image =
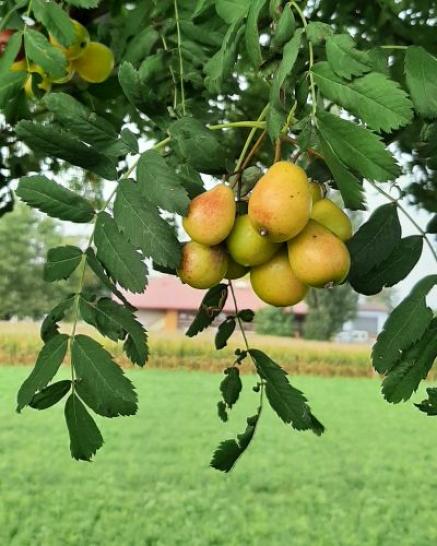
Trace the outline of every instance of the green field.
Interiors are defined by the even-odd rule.
[[[116,546],[290,546],[429,546],[437,543],[437,518],[435,514],[437,422],[420,414],[411,404],[394,407],[380,399],[378,380],[299,377],[293,382],[307,393],[317,416],[321,417],[329,430],[321,440],[311,434],[294,432],[267,409],[252,448],[230,475],[223,475],[207,467],[214,445],[242,429],[244,418],[256,405],[256,397],[249,388],[255,377],[245,376],[245,394],[228,424],[220,423],[215,414],[219,374],[166,371],[130,371],[138,388],[141,409],[138,417],[99,420],[106,442],[94,463],[77,463],[70,460],[61,406],[42,413],[27,409],[22,415],[13,414],[15,390],[28,371],[26,367],[0,368],[1,423],[0,442],[0,545],[26,546]]]

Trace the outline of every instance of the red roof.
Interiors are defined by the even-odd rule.
[[[145,310],[167,310],[194,311],[198,309],[200,303],[206,292],[203,290],[196,290],[185,284],[182,284],[177,277],[170,275],[153,277],[149,279],[149,284],[145,292],[141,294],[134,294],[123,291],[129,302],[137,308]],[[251,288],[249,283],[245,280],[237,280],[233,282],[239,309],[249,308],[255,311],[267,305],[255,295]],[[293,310],[295,314],[306,314],[307,310],[307,305],[303,302],[294,306]],[[234,311],[232,298],[229,297],[225,305],[224,310],[230,312]]]

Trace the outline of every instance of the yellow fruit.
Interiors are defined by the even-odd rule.
[[[53,35],[49,36],[50,43],[54,46],[62,50],[68,60],[73,60],[79,58],[84,52],[90,40],[90,37],[87,29],[77,21],[71,20],[73,25],[75,34],[75,38],[72,44],[68,48],[64,48],[56,39]]]
[[[100,83],[106,80],[110,75],[114,66],[114,57],[112,51],[106,46],[98,42],[89,42],[89,43],[80,57],[73,61],[73,66],[75,70],[82,79],[91,83]]]
[[[288,253],[291,266],[294,273],[301,281],[310,286],[317,287],[322,287],[332,283],[337,284],[345,280],[350,268],[350,257],[348,249],[343,242],[328,229],[315,221],[310,220],[304,230],[295,238],[288,242]]]
[[[226,273],[228,264],[228,258],[224,249],[220,247],[209,247],[201,244],[194,241],[190,241],[183,246],[182,253],[181,262],[177,272],[182,282],[199,289],[206,289],[216,285],[221,281]]]
[[[265,237],[261,237],[251,223],[248,215],[238,216],[226,243],[230,254],[235,261],[240,264],[246,266],[252,266],[259,265],[269,260],[279,249],[280,245],[271,241]]]
[[[323,186],[317,182],[311,181],[309,184],[312,201],[313,204],[317,202],[323,198],[324,194]]]
[[[315,203],[311,213],[311,218],[327,228],[343,241],[346,241],[352,237],[353,229],[351,221],[347,215],[335,203],[330,200],[325,198]]]
[[[225,278],[232,280],[240,278],[244,276],[248,272],[248,268],[241,265],[233,260],[231,256],[228,256],[228,265],[226,273]]]
[[[35,76],[39,82],[37,85],[38,88],[44,91],[49,91],[51,88],[51,83],[47,74],[40,65],[32,64],[27,68],[29,75],[26,80],[24,84],[24,88],[26,95],[30,98],[34,98],[33,85],[33,78],[32,74],[38,74],[38,76]]]
[[[259,298],[271,305],[279,307],[294,305],[302,300],[307,293],[308,287],[297,278],[291,269],[286,250],[282,250],[269,261],[252,269],[250,275],[251,284],[253,289]]]
[[[273,165],[257,183],[249,200],[248,214],[253,225],[259,233],[274,242],[284,242],[298,234],[304,227],[308,221],[311,209],[311,195],[308,180],[304,170],[298,166],[286,161],[279,161]]]
[[[199,195],[192,200],[188,208],[187,216],[183,218],[183,226],[188,235],[195,241],[210,246],[216,245],[224,241],[231,231],[235,220],[236,208],[233,191],[227,186],[220,184],[212,189]]]

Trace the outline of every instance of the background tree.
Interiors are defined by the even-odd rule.
[[[305,339],[324,340],[330,340],[337,333],[341,330],[345,322],[352,319],[356,316],[358,300],[358,294],[354,292],[348,284],[344,284],[322,291],[314,289],[309,291],[306,300],[308,307],[308,313],[303,326],[303,335]]]
[[[254,320],[256,333],[261,334],[288,337],[292,337],[295,329],[295,322],[293,314],[290,312],[285,312],[284,309],[272,307],[269,306],[261,309],[256,312]]]

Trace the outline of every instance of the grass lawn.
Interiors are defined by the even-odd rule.
[[[61,406],[40,413],[26,409],[20,417],[13,412],[16,388],[29,371],[26,367],[0,368],[0,545],[10,546],[56,546],[65,545],[102,546],[322,546],[429,546],[437,543],[437,517],[434,509],[437,480],[437,421],[420,414],[411,404],[394,407],[382,401],[377,380],[361,379],[298,377],[293,383],[304,390],[328,430],[323,438],[291,430],[267,409],[252,448],[229,476],[207,468],[214,445],[244,428],[244,419],[256,406],[256,396],[249,388],[255,377],[245,377],[245,394],[227,425],[219,422],[215,414],[220,376],[206,373],[151,370],[129,372],[138,388],[141,410],[137,417],[99,421],[106,443],[92,464],[71,461]]]

